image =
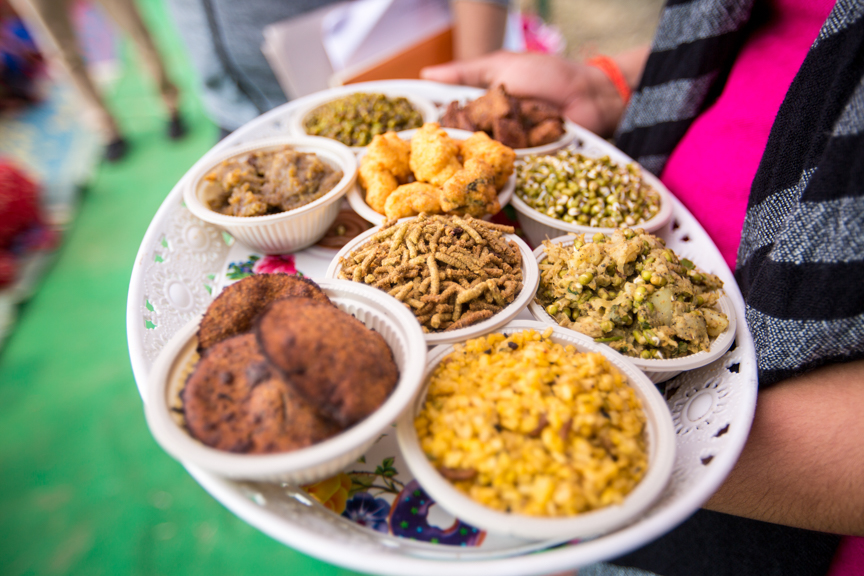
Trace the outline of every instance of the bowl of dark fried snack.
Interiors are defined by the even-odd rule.
[[[400,414],[419,387],[427,348],[414,317],[390,297],[370,287],[342,280],[313,280],[286,274],[257,274],[226,287],[212,302],[204,316],[181,329],[162,351],[153,367],[145,409],[148,425],[159,444],[176,459],[224,477],[259,481],[309,483],[331,476],[358,458]]]
[[[568,146],[576,137],[575,125],[563,118],[557,107],[545,101],[532,98],[520,98],[508,94],[504,86],[499,85],[478,98],[467,102],[456,101],[450,102],[439,119],[440,126],[473,132],[481,130],[495,140],[513,149],[518,158],[532,154],[547,154]]]
[[[349,190],[347,198],[353,210],[373,224],[380,224],[387,220],[426,214],[449,213],[488,219],[509,203],[515,189],[514,163],[516,158],[513,150],[479,132],[474,133],[450,128],[442,128],[436,123],[427,123],[421,128],[376,136],[365,150],[358,155],[359,169],[357,183]]]
[[[328,138],[308,137],[277,137],[254,141],[227,150],[201,162],[184,192],[184,203],[196,217],[226,230],[239,241],[256,250],[268,254],[294,252],[315,243],[325,234],[340,210],[340,201],[357,180],[357,159],[348,147]]]
[[[428,345],[458,342],[493,330],[511,320],[527,307],[539,282],[538,270],[529,246],[516,235],[512,227],[464,216],[422,214],[417,217],[387,222],[360,235],[344,246],[333,260],[326,273],[327,278],[339,278],[369,285],[388,293],[415,316]]]

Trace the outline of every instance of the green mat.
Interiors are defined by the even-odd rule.
[[[79,215],[69,231],[57,261],[32,300],[20,310],[20,321],[0,356],[0,575],[72,574],[91,575],[355,574],[310,558],[276,542],[234,517],[195,483],[183,468],[157,447],[146,426],[128,358],[125,330],[126,297],[133,259],[150,219],[174,183],[215,142],[217,130],[204,116],[193,94],[193,76],[162,4],[157,0],[145,0],[140,3],[185,97],[182,109],[191,129],[184,141],[172,142],[164,137],[165,120],[151,80],[139,71],[137,56],[124,46],[125,72],[109,100],[132,144],[128,158],[116,165],[102,165],[85,193]]]

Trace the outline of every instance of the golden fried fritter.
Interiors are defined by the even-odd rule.
[[[501,190],[514,171],[515,153],[512,149],[492,139],[483,132],[477,132],[461,143],[461,150],[465,161],[476,159],[482,160],[492,167],[494,174],[494,181],[496,189]]]
[[[494,185],[495,176],[492,167],[483,160],[475,159],[466,160],[464,169],[458,172],[445,183],[441,195],[441,206],[444,211],[480,217],[487,214],[496,214],[500,209],[500,204],[497,197],[497,191]]]
[[[399,186],[387,199],[384,212],[388,219],[395,219],[418,215],[423,212],[435,214],[442,212],[441,201],[441,189],[433,185],[419,182]]]
[[[261,352],[254,334],[248,333],[226,339],[208,349],[189,377],[181,394],[186,424],[191,435],[209,446],[223,450],[242,453],[268,453],[292,451],[327,439],[341,430],[337,425],[322,417],[285,381],[277,369],[269,364]]]
[[[379,170],[373,165],[364,165],[361,163],[359,174],[359,180],[361,184],[366,191],[366,203],[374,210],[380,213],[384,212],[385,204],[390,194],[398,188],[399,184],[398,180],[388,171],[384,170]]]
[[[264,354],[273,365],[280,369],[284,378],[311,404],[323,414],[342,426],[347,427],[365,418],[381,405],[391,393],[398,379],[398,370],[389,347],[381,336],[350,315],[331,305],[300,298],[290,298],[276,301],[262,314],[257,323],[256,334]]]
[[[254,320],[267,305],[280,298],[291,296],[307,297],[331,306],[330,301],[317,284],[308,279],[282,273],[278,274],[257,274],[243,279],[225,288],[209,306],[200,324],[198,332],[198,352],[202,351],[227,338],[251,330]]]
[[[366,190],[366,202],[374,210],[380,213],[384,213],[385,203],[390,194],[401,184],[407,183],[412,176],[409,160],[411,149],[411,145],[397,136],[396,132],[388,132],[381,135],[376,135],[367,148],[366,154],[362,157],[360,163],[359,178],[361,186]]]
[[[361,165],[375,166],[377,170],[387,170],[401,183],[406,183],[411,174],[409,162],[412,144],[400,138],[395,132],[387,132],[383,134],[376,135],[368,146],[365,154],[361,160]]]
[[[450,177],[462,168],[459,158],[459,145],[436,123],[426,123],[413,136],[411,142],[411,148],[410,167],[418,181],[425,182],[441,187]]]

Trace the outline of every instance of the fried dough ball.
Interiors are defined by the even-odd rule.
[[[514,171],[515,153],[512,149],[491,138],[484,132],[475,132],[472,136],[461,143],[461,149],[466,165],[469,160],[476,159],[486,162],[493,169],[495,186],[499,191],[504,187],[507,181]]]
[[[385,204],[390,194],[399,187],[399,182],[389,171],[383,170],[377,170],[374,166],[364,165],[361,162],[361,167],[359,171],[359,180],[362,186],[366,191],[366,202],[375,212],[383,213],[385,208]]]
[[[329,300],[317,284],[306,278],[279,273],[277,274],[258,274],[247,277],[225,288],[209,306],[200,324],[198,332],[198,351],[200,352],[229,337],[252,330],[254,320],[266,306],[277,299],[292,296],[301,296],[331,305]]]
[[[406,183],[411,174],[409,162],[411,150],[411,144],[398,136],[396,132],[387,132],[383,134],[376,135],[368,146],[365,154],[361,160],[361,165],[376,166],[378,170],[387,170],[401,183]]]
[[[411,148],[410,167],[418,181],[430,183],[439,187],[463,167],[459,159],[460,150],[458,144],[448,136],[438,123],[426,123],[413,136],[411,142]]]
[[[257,321],[256,334],[264,354],[281,372],[283,377],[311,404],[321,413],[346,428],[363,419],[379,407],[391,393],[398,379],[398,370],[389,347],[383,338],[352,316],[331,305],[301,298],[288,298],[272,303]]]
[[[446,212],[455,212],[461,214],[468,214],[474,217],[480,217],[486,214],[496,214],[500,209],[496,188],[494,184],[495,174],[491,166],[482,160],[476,159],[466,161],[464,169],[458,172],[444,184],[441,194],[441,208]]]
[[[442,213],[441,196],[441,189],[430,184],[419,182],[415,182],[398,187],[388,198],[384,212],[388,219],[394,219],[418,215],[423,212],[432,213]]]
[[[388,132],[374,137],[360,163],[359,178],[361,185],[366,191],[366,202],[374,210],[380,213],[384,212],[386,199],[401,184],[407,183],[412,175],[409,160],[411,149],[411,145],[397,136],[396,132]]]
[[[282,377],[276,368],[270,365],[262,354],[254,334],[248,333],[226,339],[208,349],[189,377],[181,393],[185,422],[191,435],[211,447],[236,453],[272,453],[296,450],[327,439],[341,430],[337,425],[321,417]]]

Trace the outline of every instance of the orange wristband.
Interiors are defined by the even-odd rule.
[[[620,68],[614,59],[605,55],[599,55],[590,58],[585,61],[586,65],[594,66],[604,72],[609,78],[622,98],[625,105],[629,102],[632,92]]]

